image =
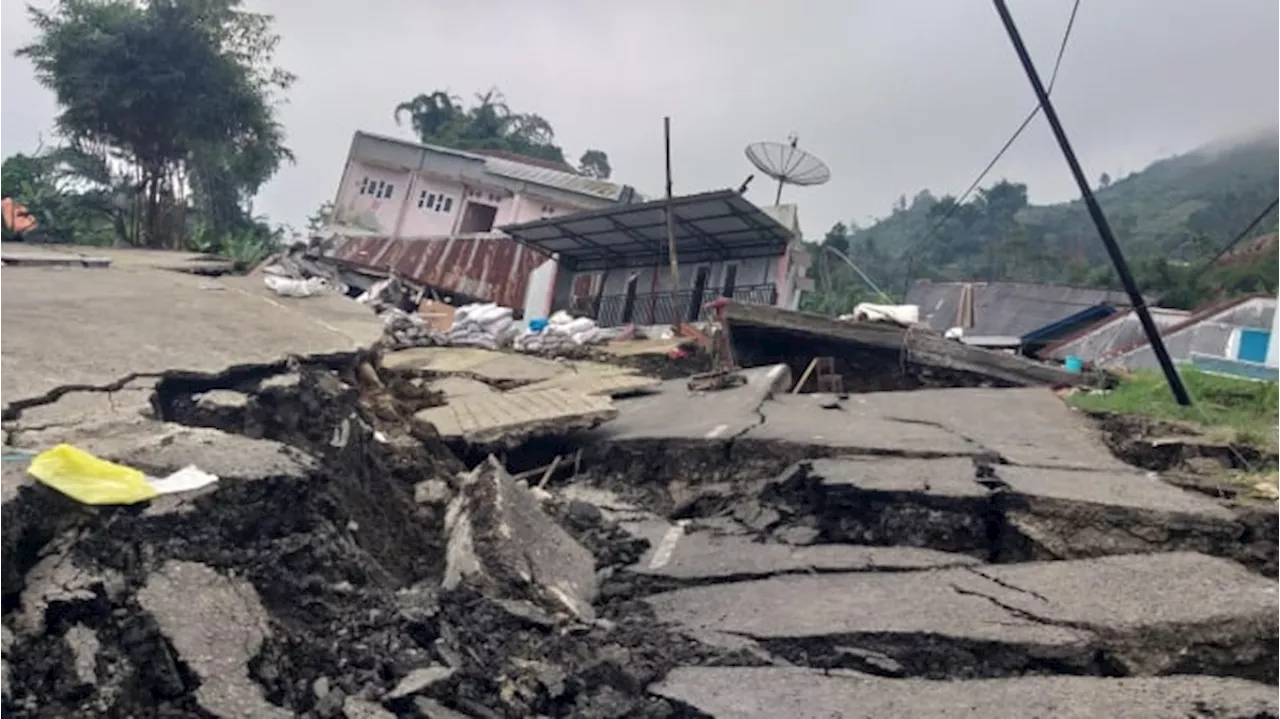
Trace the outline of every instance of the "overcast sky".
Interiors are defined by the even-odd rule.
[[[536,111],[550,120],[571,160],[592,146],[608,152],[616,179],[655,195],[663,190],[662,116],[672,116],[676,193],[735,187],[752,171],[742,152],[749,142],[799,135],[800,145],[828,162],[833,180],[817,188],[788,188],[783,199],[798,202],[806,236],[819,237],[835,222],[886,214],[896,197],[930,187],[937,194],[962,192],[1034,105],[1033,96],[991,3],[980,0],[806,0],[799,2],[725,0],[618,2],[575,0],[434,2],[430,0],[261,0],[251,5],[274,15],[283,38],[277,61],[300,77],[281,113],[298,164],[281,171],[258,198],[257,210],[294,225],[335,192],[353,130],[361,129],[411,138],[410,129],[396,126],[391,111],[399,101],[442,87],[466,97],[497,85],[516,110]],[[1188,150],[1213,139],[1276,127],[1279,102],[1277,68],[1278,3],[1273,0],[1083,0],[1053,97],[1087,174],[1122,176],[1168,154]],[[35,82],[28,62],[12,53],[33,34],[20,1],[6,0],[1,5],[3,154],[33,150],[42,134],[49,140],[55,104]],[[1034,202],[1070,199],[1076,190],[1043,119],[1033,124],[991,175],[1027,182]],[[1071,0],[1011,0],[1012,13],[1046,78],[1071,9]],[[757,176],[749,196],[760,205],[773,201],[768,181]]]

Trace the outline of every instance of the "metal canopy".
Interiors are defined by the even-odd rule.
[[[618,206],[507,226],[499,228],[517,241],[549,255],[558,255],[562,264],[570,269],[579,271],[653,266],[669,262],[665,209],[669,202],[664,199],[645,203]],[[669,203],[673,213],[678,261],[690,263],[783,255],[792,236],[784,226],[732,189],[674,198]]]

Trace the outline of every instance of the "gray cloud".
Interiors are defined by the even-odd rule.
[[[799,133],[802,145],[829,162],[834,179],[823,187],[789,189],[784,196],[799,203],[807,234],[817,237],[834,222],[883,214],[897,197],[927,187],[939,193],[962,191],[1035,103],[991,4],[945,0],[745,3],[727,0],[598,3],[585,0],[474,0],[462,3],[379,0],[359,2],[256,2],[258,9],[276,14],[283,39],[278,60],[301,77],[281,115],[299,163],[282,171],[260,195],[257,210],[296,224],[335,190],[352,131],[360,129],[410,137],[391,117],[398,101],[442,86],[465,96],[498,85],[514,108],[539,112],[555,125],[558,139],[573,159],[590,146],[608,151],[618,179],[652,193],[662,191],[662,115],[673,117],[675,190],[685,192],[736,186],[752,170],[741,153],[746,143]],[[1054,97],[1087,172],[1120,176],[1164,155],[1187,150],[1218,137],[1276,125],[1279,101],[1275,40],[1279,6],[1263,0],[1086,0],[1082,5]],[[47,138],[55,105],[33,80],[29,64],[11,52],[32,35],[20,2],[2,6],[3,152],[31,150],[42,132]],[[1074,185],[1043,121],[1038,119],[992,174],[1029,183],[1033,201],[1071,198]],[[1042,73],[1048,73],[1072,4],[1067,0],[1019,0],[1011,6]],[[771,201],[772,188],[758,176],[751,193],[756,202]]]

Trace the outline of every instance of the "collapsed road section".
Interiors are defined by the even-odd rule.
[[[342,346],[342,333],[303,323],[293,330],[315,346],[302,354],[260,348],[255,362],[165,370],[190,358],[158,357],[138,376],[72,378],[79,390],[46,382],[7,407],[3,497],[3,711],[12,716],[584,717],[1075,716],[1277,716],[1276,524],[1167,484],[1114,458],[1091,425],[1044,388],[954,388],[830,395],[790,394],[795,379],[784,365],[749,368],[736,386],[694,392],[687,379],[658,380],[615,365],[428,347],[382,355]],[[193,466],[217,481],[123,505],[81,504],[26,473],[33,457],[62,442],[151,478],[166,478]],[[576,409],[536,399],[551,391],[591,400]]]

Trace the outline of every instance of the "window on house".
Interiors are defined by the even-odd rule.
[[[424,202],[420,206],[427,210],[434,210],[434,205],[438,196],[433,193],[428,194],[424,190]]]
[[[384,189],[383,194],[380,196],[385,199],[390,199],[392,196],[394,188],[394,184],[387,184]]]
[[[444,198],[443,211],[447,213],[451,211],[453,202],[451,197]]]
[[[423,208],[426,202],[427,193],[424,189],[420,194],[419,198],[417,202],[417,206],[419,209]]]
[[[359,190],[359,194],[363,195],[368,193],[369,187],[371,183],[367,176],[362,178],[360,183]]]

